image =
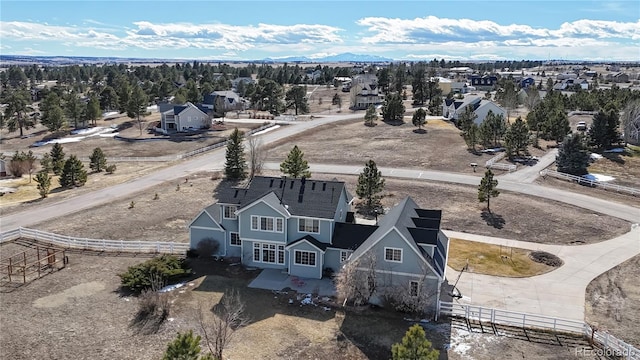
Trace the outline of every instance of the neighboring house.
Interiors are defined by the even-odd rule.
[[[557,75],[556,78],[558,80],[564,81],[562,80],[577,79],[578,77],[578,75],[576,73],[570,72],[568,73],[562,73]]]
[[[233,91],[215,91],[210,94],[204,96],[204,101],[202,106],[208,109],[219,116],[223,112],[245,110],[246,108],[246,104],[244,100],[237,93]]]
[[[629,75],[625,73],[617,73],[612,76],[612,81],[616,83],[625,83],[629,82]]]
[[[483,122],[489,112],[490,111],[497,115],[501,115],[506,118],[507,112],[495,103],[489,100],[485,100],[478,96],[467,96],[463,99],[458,99],[452,98],[443,100],[443,117],[448,120],[452,120],[453,122],[457,122],[459,116],[465,112],[467,107],[471,107],[476,115],[475,123],[479,125]]]
[[[522,89],[525,89],[529,87],[530,86],[534,86],[535,84],[535,80],[531,77],[527,77],[519,80],[519,84]]]
[[[475,75],[471,76],[471,85],[476,88],[476,89],[485,91],[488,90],[492,90],[497,81],[498,80],[496,76],[490,75],[478,76],[480,75]]]
[[[307,70],[305,77],[306,79],[311,81],[315,81],[323,76],[323,71],[319,70],[315,70],[313,71],[309,70],[308,72]]]
[[[244,83],[244,85],[255,83],[255,81],[253,78],[249,77],[239,77],[232,80],[231,81],[232,87],[233,89],[237,89],[239,83]]]
[[[350,108],[358,110],[366,109],[371,105],[379,105],[383,103],[384,97],[378,86],[378,78],[373,74],[361,74],[353,77],[350,87]]]
[[[162,104],[158,107],[161,114],[161,121],[160,126],[162,133],[166,134],[178,132],[182,132],[206,128],[210,125],[210,119],[204,108],[195,105],[189,102],[183,105],[167,104]]]
[[[339,271],[345,262],[358,260],[363,257],[376,257],[375,269],[378,290],[402,284],[409,290],[427,289],[430,294],[439,294],[440,286],[445,278],[445,268],[449,244],[448,239],[440,229],[441,211],[420,209],[412,199],[407,197],[384,216],[377,225],[364,225],[352,223],[353,215],[350,211],[352,199],[343,182],[306,179],[292,179],[273,177],[254,177],[246,188],[225,188],[216,195],[218,202],[202,210],[189,225],[191,249],[198,249],[200,244],[213,241],[219,245],[214,255],[239,258],[244,265],[252,267],[279,269],[293,276],[321,279],[326,274]]]
[[[555,84],[554,85],[553,89],[556,90],[563,90],[572,91],[576,89],[576,85],[580,86],[580,88],[584,90],[588,90],[589,86],[588,80],[584,79],[567,79]]]

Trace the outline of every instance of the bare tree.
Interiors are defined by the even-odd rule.
[[[165,286],[166,281],[161,275],[157,274],[151,274],[149,279],[151,287],[142,291],[138,298],[138,311],[129,325],[143,334],[152,334],[157,333],[161,325],[168,318],[170,311],[171,303],[168,292],[159,292]]]
[[[255,136],[249,136],[247,140],[248,149],[249,155],[249,178],[252,179],[256,175],[261,173],[267,156],[267,151],[263,145],[262,139]]]
[[[382,296],[386,302],[398,311],[410,313],[418,315],[423,315],[429,312],[429,307],[433,307],[434,301],[434,297],[437,296],[437,291],[427,285],[433,281],[429,279],[429,275],[433,275],[432,271],[425,264],[421,264],[421,277],[416,277],[408,281],[403,281],[399,282],[388,279],[388,283],[396,283],[398,285],[386,287],[382,290]]]
[[[624,138],[625,142],[637,145],[640,144],[640,100],[636,100],[628,103],[625,107],[621,118],[624,134]]]
[[[245,305],[236,289],[225,291],[220,302],[212,308],[213,315],[205,310],[202,303],[199,307],[197,317],[204,339],[210,351],[213,355],[215,359],[222,359],[223,351],[228,344],[236,330],[247,325],[249,321],[245,314]]]
[[[357,306],[367,303],[376,290],[376,258],[374,254],[370,253],[354,261],[348,261],[335,276],[336,289],[338,300],[343,302],[343,306],[350,302]]]

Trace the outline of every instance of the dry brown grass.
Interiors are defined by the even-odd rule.
[[[640,320],[640,284],[638,280],[640,276],[640,254],[632,258],[595,278],[587,287],[586,294],[586,319],[588,323],[594,325],[601,331],[606,331],[619,338],[635,346],[640,348],[640,328],[637,324]]]
[[[588,170],[590,173],[594,173],[608,175],[616,179],[610,183],[640,189],[640,147],[629,147],[627,151],[623,154],[609,153],[602,154],[604,157],[593,162],[589,165]]]
[[[448,265],[457,271],[461,271],[468,263],[468,272],[497,276],[512,277],[528,277],[542,274],[554,270],[555,268],[547,265],[532,261],[529,256],[530,250],[464,240],[452,238],[450,243]]]

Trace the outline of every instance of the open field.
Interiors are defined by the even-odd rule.
[[[305,153],[305,158],[311,163],[364,164],[368,159],[372,159],[380,166],[401,167],[473,173],[469,163],[477,163],[482,165],[493,156],[488,154],[476,155],[469,152],[457,129],[450,123],[440,120],[429,120],[424,134],[414,132],[415,128],[408,117],[405,123],[398,126],[389,125],[379,120],[374,128],[365,126],[363,120],[357,120],[325,125],[297,135],[269,146],[268,161],[282,161],[295,144]]]
[[[555,178],[548,176],[545,178],[540,177],[534,182],[541,185],[553,187],[587,195],[594,197],[626,204],[631,206],[640,207],[640,199],[631,195],[603,189],[599,188],[594,188],[582,185],[574,182]]]
[[[236,288],[245,302],[250,324],[236,332],[225,352],[226,359],[314,359],[318,360],[347,359],[389,359],[391,344],[399,341],[411,323],[403,319],[405,315],[380,309],[339,309],[329,301],[329,310],[325,311],[322,306],[300,306],[295,293],[280,294],[245,287],[258,272],[240,270],[211,261],[195,261],[190,265],[196,274],[185,287],[170,293],[173,301],[170,316],[155,334],[143,335],[130,326],[138,307],[137,298],[120,292],[117,274],[146,259],[75,252],[69,254],[70,264],[64,269],[2,295],[0,301],[3,311],[0,323],[3,333],[0,339],[3,356],[13,359],[55,358],[62,359],[159,359],[176,333],[193,329],[196,334],[201,334],[193,311],[201,304],[207,309],[218,303],[226,289]],[[562,347],[555,336],[517,330],[499,329],[507,337],[478,333],[475,327],[471,333],[458,319],[452,323],[445,319],[441,322],[424,324],[426,331],[435,348],[442,349],[440,359],[463,360],[473,354],[473,359],[494,359],[496,353],[504,354],[504,358],[555,359],[561,354],[563,358],[586,358],[573,356],[576,346],[586,346],[585,340],[563,338]],[[3,252],[8,245],[17,251],[16,244],[3,245]]]
[[[529,256],[530,250],[463,240],[457,239],[451,239],[449,250],[450,254],[447,265],[457,271],[461,271],[468,263],[468,272],[497,276],[514,277],[528,277],[542,274],[556,269],[551,266],[533,261]]]
[[[616,178],[611,183],[629,187],[640,188],[640,147],[628,147],[624,153],[603,153],[603,158],[596,160],[589,165],[588,170],[591,173],[603,174]]]
[[[412,196],[416,202],[425,208],[443,209],[442,228],[453,230],[533,242],[562,244],[599,242],[627,232],[629,228],[628,222],[567,205],[527,196],[504,193],[492,201],[495,226],[488,225],[489,218],[483,217],[482,204],[477,203],[477,190],[473,187],[434,183],[418,183],[407,180],[387,179],[386,196],[383,200],[384,207],[388,209],[407,195]],[[176,191],[178,182],[167,182],[133,196],[65,217],[64,221],[56,219],[39,224],[34,228],[79,237],[131,240],[170,241],[188,242],[187,225],[204,207],[214,202],[213,193],[220,180],[211,181],[212,173],[202,173],[189,179],[188,183],[180,182],[180,188]],[[340,180],[345,181],[350,192],[355,193],[356,176],[340,176]],[[317,179],[332,179],[327,175],[313,175]],[[135,201],[135,208],[129,209],[130,201]],[[159,199],[153,200],[157,192]]]
[[[640,320],[640,284],[638,280],[640,276],[640,254],[632,258],[594,279],[588,286],[586,292],[586,321],[595,326],[601,331],[606,331],[636,347],[640,347],[640,328],[637,324]]]

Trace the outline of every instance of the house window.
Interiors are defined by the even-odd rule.
[[[417,297],[419,292],[419,283],[416,281],[410,281],[410,296],[415,297]]]
[[[230,235],[230,244],[233,246],[241,246],[241,241],[239,235],[239,233],[235,232],[231,232]]]
[[[347,261],[352,252],[350,251],[341,250],[340,255],[340,263]]]
[[[236,219],[237,217],[237,215],[235,213],[237,209],[237,207],[235,206],[224,206],[224,212],[223,217],[226,219]]]
[[[254,243],[254,262],[270,263],[275,264],[284,264],[284,245],[278,245],[271,243]]]
[[[385,260],[391,262],[402,262],[402,249],[396,248],[385,248]]]
[[[299,232],[315,233],[319,233],[319,220],[317,219],[306,219],[303,218],[299,219]]]
[[[281,232],[283,232],[283,219],[281,218],[268,217],[252,215],[251,220],[251,230],[258,231]]]
[[[314,252],[296,250],[295,252],[294,263],[297,265],[312,266],[316,266],[316,253]]]

